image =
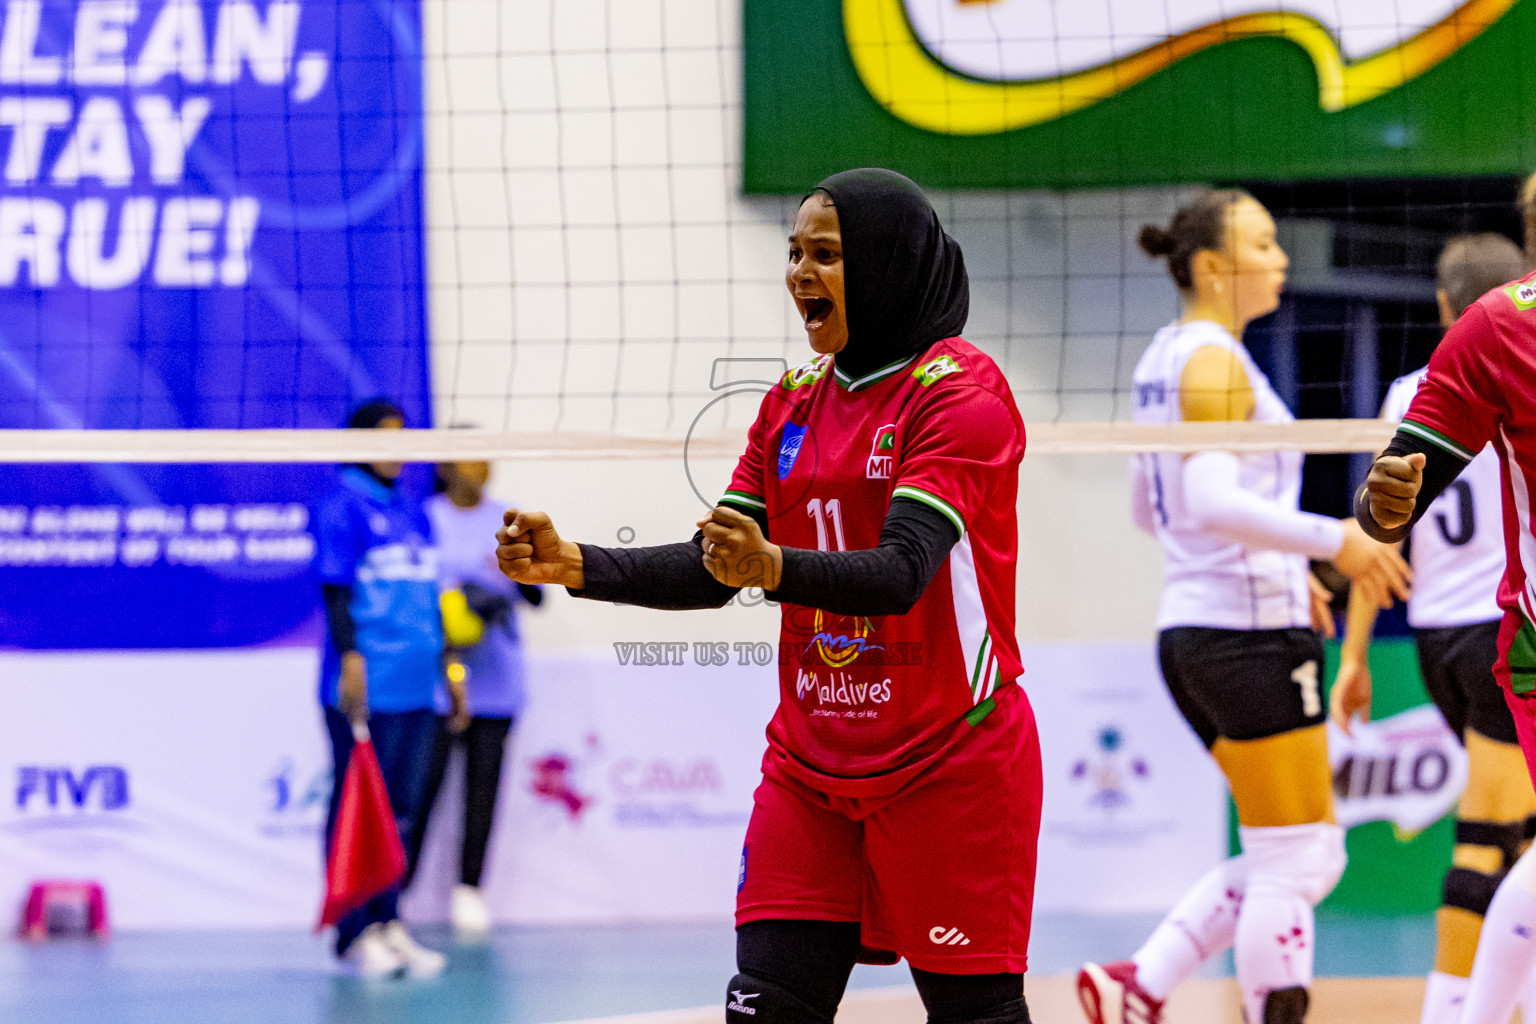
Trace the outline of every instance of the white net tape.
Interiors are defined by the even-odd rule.
[[[208,430],[174,431],[136,430],[0,430],[0,463],[318,463],[608,459],[619,458],[734,458],[744,447],[744,435],[715,433],[685,437],[639,438],[576,431],[519,433],[464,429],[440,430]],[[1028,452],[1033,455],[1068,454],[1128,454],[1138,452],[1221,450],[1242,452],[1297,451],[1316,454],[1378,452],[1389,442],[1394,426],[1381,420],[1303,420],[1286,424],[1238,422],[1143,425],[1120,422],[1037,423],[1028,425]]]

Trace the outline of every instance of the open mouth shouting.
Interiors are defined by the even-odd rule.
[[[830,299],[815,297],[807,297],[800,300],[801,310],[806,329],[812,333],[824,328],[835,311],[835,305]]]

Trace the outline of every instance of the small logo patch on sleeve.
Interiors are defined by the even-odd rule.
[[[912,375],[918,382],[920,386],[928,386],[945,376],[962,371],[962,367],[954,358],[948,355],[942,355],[915,369]]]
[[[1529,283],[1519,283],[1508,286],[1504,289],[1517,308],[1523,311],[1528,311],[1536,308],[1536,282]]]

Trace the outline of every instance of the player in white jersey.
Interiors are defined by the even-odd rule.
[[[1409,547],[1415,587],[1407,605],[1426,689],[1454,732],[1463,739],[1470,761],[1469,780],[1459,806],[1453,864],[1445,879],[1442,905],[1437,914],[1437,954],[1427,985],[1420,1024],[1455,1024],[1459,1021],[1484,920],[1497,887],[1513,865],[1536,822],[1536,794],[1524,765],[1515,722],[1493,673],[1502,612],[1496,595],[1506,564],[1499,460],[1491,445],[1478,454],[1434,502],[1412,532]],[[1502,234],[1460,236],[1448,242],[1438,262],[1438,298],[1442,325],[1448,329],[1482,295],[1524,273],[1525,254]],[[1339,670],[1331,696],[1332,716],[1346,730],[1353,715],[1369,713],[1372,680],[1366,656],[1378,608],[1366,598],[1352,596]],[[1423,368],[1396,380],[1388,389],[1381,417],[1401,422],[1427,372]],[[1523,1010],[1527,1019],[1536,1019],[1536,1000],[1528,989]]]
[[[1156,1024],[1171,989],[1205,960],[1232,946],[1247,1020],[1254,1024],[1296,1024],[1305,1018],[1312,972],[1312,907],[1333,888],[1346,862],[1342,832],[1334,821],[1319,672],[1323,651],[1315,626],[1332,626],[1324,595],[1315,593],[1307,559],[1332,560],[1366,592],[1407,594],[1407,567],[1392,549],[1372,541],[1353,523],[1298,511],[1302,457],[1297,453],[1144,454],[1132,458],[1132,512],[1139,526],[1155,534],[1166,549],[1166,578],[1159,618],[1159,655],[1165,682],[1184,717],[1216,759],[1233,790],[1244,852],[1214,868],[1186,895],[1130,961],[1085,965],[1077,980],[1080,1003],[1092,1024]],[[1133,377],[1137,422],[1169,423],[1181,420],[1287,422],[1293,417],[1238,339],[1249,322],[1276,309],[1288,264],[1267,211],[1243,191],[1210,192],[1181,208],[1169,228],[1143,227],[1140,244],[1150,255],[1165,257],[1182,299],[1183,317],[1157,333]]]

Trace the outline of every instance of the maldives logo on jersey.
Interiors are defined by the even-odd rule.
[[[876,432],[867,466],[866,475],[868,479],[890,479],[892,475],[896,425],[892,423],[880,427]]]
[[[807,652],[814,648],[824,663],[835,668],[845,667],[853,662],[863,653],[873,650],[884,650],[883,645],[869,643],[869,637],[873,630],[872,622],[867,616],[853,616],[851,632],[833,632],[826,624],[823,611],[817,608],[813,622],[814,636],[806,648]],[[841,616],[828,616],[834,620],[844,618]]]
[[[802,448],[807,427],[787,422],[783,429],[778,457],[778,478],[782,481],[786,479],[794,467]]]

